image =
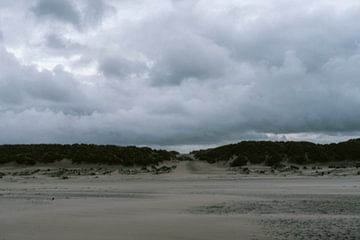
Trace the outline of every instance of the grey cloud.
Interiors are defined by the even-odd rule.
[[[61,36],[57,34],[52,33],[47,36],[46,35],[45,45],[50,48],[56,50],[64,52],[62,53],[69,51],[77,52],[81,52],[86,47],[80,44],[75,42],[74,42]]]
[[[79,92],[79,85],[72,75],[64,71],[61,66],[56,67],[53,72],[45,71],[40,72],[32,66],[23,66],[19,64],[15,58],[4,50],[1,51],[2,58],[0,62],[0,68],[1,72],[0,79],[0,105],[7,108],[11,106],[16,109],[20,108],[22,109],[30,107],[51,108],[55,109],[65,104],[69,104],[64,110],[71,109],[70,105],[76,105],[76,102],[81,100],[84,96],[80,90]]]
[[[187,20],[188,15],[181,13],[175,12],[171,15],[167,15],[151,19],[134,28],[136,32],[125,32],[134,38],[129,45],[133,48],[137,49],[153,62],[153,64],[149,72],[150,79],[153,85],[162,86],[180,85],[184,81],[192,81],[221,78],[232,66],[232,61],[229,50],[217,44],[211,39],[200,34],[192,27],[187,24],[192,20]],[[174,15],[178,16],[173,19]],[[181,21],[176,18],[179,17]]]
[[[309,70],[313,71],[327,62],[331,57],[336,56],[349,57],[352,53],[358,49],[359,44],[360,32],[355,30],[352,22],[360,20],[360,11],[359,7],[353,7],[347,8],[344,12],[340,12],[329,3],[325,2],[319,4],[315,2],[303,4],[297,1],[297,4],[284,4],[281,0],[278,4],[274,3],[270,4],[269,8],[270,12],[266,13],[266,8],[257,8],[256,5],[252,7],[246,6],[231,9],[227,11],[228,14],[222,16],[222,21],[211,17],[205,20],[200,19],[199,24],[205,30],[206,34],[218,44],[230,49],[233,56],[241,61],[266,61],[272,64],[281,64],[282,54],[288,50],[293,50],[297,52],[298,56]],[[241,27],[236,27],[238,23]]]
[[[81,18],[80,13],[76,6],[72,1],[66,0],[39,0],[33,9],[33,11],[39,18],[48,17],[54,18],[61,21],[72,24],[75,26],[79,27],[80,25]]]
[[[34,14],[39,18],[48,18],[57,20],[66,23],[73,25],[76,29],[81,30],[88,27],[92,28],[102,22],[102,21],[106,16],[111,14],[116,13],[116,9],[111,5],[104,1],[100,0],[82,0],[78,1],[64,0],[39,0],[36,5],[32,8]]]
[[[121,80],[128,77],[129,75],[134,74],[140,74],[144,72],[147,66],[143,63],[138,61],[129,60],[119,56],[106,56],[105,58],[101,60],[99,67],[99,71],[103,73],[106,77],[111,78],[116,78]]]
[[[47,46],[51,48],[58,49],[63,49],[68,48],[69,44],[68,42],[59,36],[54,34],[51,34],[47,36],[46,41]]]
[[[96,24],[100,23],[103,19],[109,15],[115,14],[117,9],[110,4],[109,5],[109,1],[97,0],[85,0],[84,15],[84,21],[85,21],[92,24]]]
[[[298,1],[252,1],[247,4],[237,1],[216,2],[202,1],[162,1],[157,5],[144,1],[84,1],[76,1],[79,20],[66,20],[56,15],[46,15],[64,24],[98,26],[82,31],[49,29],[49,25],[39,25],[38,32],[25,30],[21,38],[15,38],[9,29],[5,30],[0,55],[0,142],[83,142],[129,144],[148,144],[156,146],[170,146],[213,145],[246,139],[294,139],[298,140],[331,141],[357,136],[360,131],[360,112],[357,108],[360,104],[360,58],[358,22],[360,5],[358,1],[350,1],[340,4],[326,2]],[[47,62],[58,62],[64,67],[48,67]],[[24,20],[25,29],[31,29],[33,22]],[[112,11],[113,17],[100,24]],[[22,132],[21,136],[15,134],[16,130]],[[6,39],[18,39],[14,43]],[[48,69],[39,71],[40,67]]]
[[[162,46],[162,51],[159,57],[155,59],[155,63],[151,73],[152,82],[156,85],[176,85],[180,84],[184,81],[190,80],[198,80],[218,78],[222,77],[226,73],[226,69],[231,62],[227,54],[227,51],[218,46],[213,44],[206,39],[202,39],[199,37],[193,37],[187,34],[186,38],[174,38],[170,40],[168,46]]]

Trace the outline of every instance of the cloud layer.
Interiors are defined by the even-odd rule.
[[[0,143],[30,143],[51,142],[68,143],[79,142],[148,145],[184,149],[199,146],[218,144],[245,139],[282,139],[309,140],[323,142],[335,141],[357,136],[360,131],[360,53],[359,49],[360,37],[360,3],[356,1],[344,1],[340,4],[333,1],[203,1],[149,1],[95,1],[91,0],[69,1],[11,1],[5,0],[0,3]]]

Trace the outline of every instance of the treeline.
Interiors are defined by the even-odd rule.
[[[300,164],[317,163],[335,161],[344,161],[348,160],[355,161],[360,161],[360,139],[355,139],[344,142],[329,144],[316,144],[309,142],[282,142],[260,141],[244,141],[236,144],[232,144],[210,149],[195,151],[192,152],[197,159],[206,161],[212,163],[219,161],[230,161],[231,166],[241,166],[248,163],[255,164],[265,164],[269,166],[279,165],[280,163],[285,162]]]
[[[15,162],[21,164],[32,165],[38,163],[51,163],[65,159],[69,159],[76,164],[84,163],[107,164],[118,164],[126,166],[130,166],[139,165],[143,166],[155,164],[175,158],[178,153],[173,151],[156,150],[146,147],[141,147],[129,146],[123,147],[111,145],[101,145],[79,144],[68,145],[52,144],[38,144],[34,145],[0,145],[0,164]]]

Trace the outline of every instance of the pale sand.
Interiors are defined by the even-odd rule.
[[[117,174],[96,177],[92,176],[72,176],[66,180],[44,176],[6,176],[0,180],[0,240],[20,240],[93,239],[132,239],[136,240],[149,239],[195,239],[245,239],[360,239],[360,176],[336,177],[278,177],[274,176],[256,177],[238,175],[219,167],[200,162],[185,162],[179,164],[176,170],[170,174],[158,175],[144,174],[129,176]]]

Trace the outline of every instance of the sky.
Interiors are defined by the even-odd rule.
[[[341,141],[360,136],[360,0],[333,1],[329,0],[221,0],[23,0],[0,0],[0,144],[31,143],[84,143],[150,146],[183,151],[245,140],[303,140],[323,143]]]

